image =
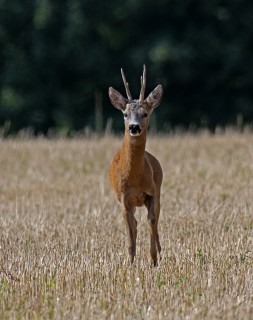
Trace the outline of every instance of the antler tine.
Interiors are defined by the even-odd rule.
[[[121,73],[125,88],[127,94],[128,100],[132,100],[132,98],[129,88],[128,82],[126,80],[124,72],[122,68],[121,69]]]
[[[146,67],[144,64],[143,69],[143,75],[141,77],[141,89],[139,98],[140,102],[143,102],[145,97],[146,80]]]

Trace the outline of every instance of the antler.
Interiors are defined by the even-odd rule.
[[[140,102],[143,102],[144,100],[145,95],[146,79],[146,67],[144,64],[143,69],[143,76],[141,76],[141,89],[139,99]]]
[[[128,100],[132,100],[132,98],[129,88],[128,82],[126,80],[124,72],[122,68],[121,69],[121,73],[125,88],[127,94]]]

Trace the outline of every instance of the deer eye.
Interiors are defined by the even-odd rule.
[[[147,113],[144,113],[143,116],[144,117],[146,118],[148,115]]]
[[[128,114],[126,113],[123,114],[125,119],[126,118],[128,117]]]

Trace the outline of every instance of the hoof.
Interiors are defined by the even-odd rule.
[[[153,257],[155,256],[152,256],[152,262],[154,267],[158,266],[157,265],[157,256]]]

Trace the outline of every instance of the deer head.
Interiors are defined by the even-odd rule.
[[[111,102],[114,107],[122,111],[124,116],[125,128],[128,133],[132,136],[138,136],[145,132],[148,126],[149,119],[150,115],[155,108],[160,104],[162,98],[163,90],[162,86],[158,85],[148,96],[145,100],[146,74],[146,69],[145,64],[143,70],[143,74],[141,77],[141,88],[140,92],[139,99],[133,99],[130,92],[128,82],[127,82],[122,68],[121,71],[122,77],[124,84],[126,90],[127,98],[124,98],[118,91],[111,87],[109,89],[109,97]]]

